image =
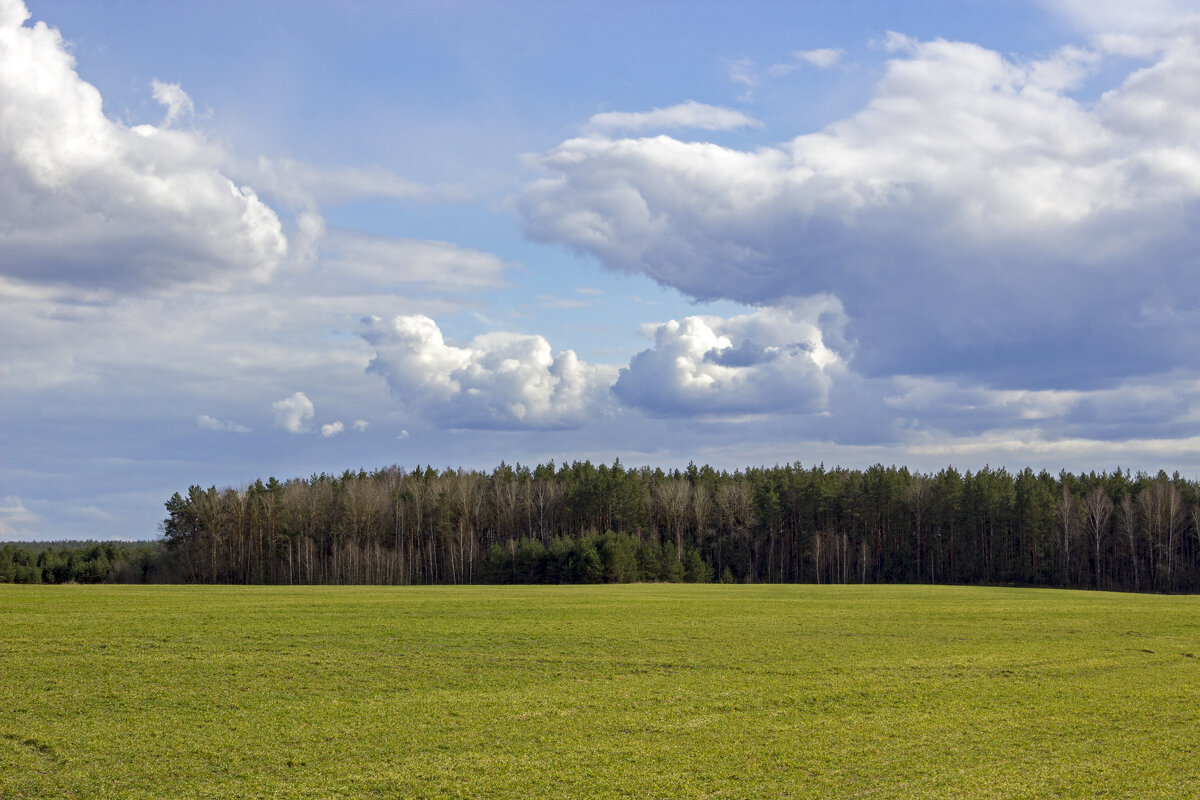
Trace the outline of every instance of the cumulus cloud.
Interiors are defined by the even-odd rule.
[[[442,291],[475,290],[500,285],[507,265],[495,254],[438,241],[384,237],[343,229],[337,229],[329,233],[324,245],[322,262],[327,269],[343,278],[357,278],[378,286],[416,284]]]
[[[694,316],[645,327],[643,332],[653,338],[654,346],[635,355],[627,368],[622,369],[612,391],[622,402],[660,416],[769,412],[808,413],[825,410],[832,378],[839,366],[839,356],[826,345],[823,328],[839,339],[843,318],[840,303],[832,297],[821,297],[758,310],[750,314],[729,318]]]
[[[275,425],[291,433],[303,433],[309,431],[309,423],[315,415],[314,405],[303,392],[297,392],[289,397],[278,401],[272,404]]]
[[[571,349],[553,355],[548,341],[541,336],[502,332],[485,333],[462,347],[446,343],[436,322],[421,314],[383,320],[375,317],[364,321],[363,337],[376,351],[368,370],[383,377],[399,402],[447,428],[550,429],[578,427],[602,410],[616,369],[583,363]]]
[[[351,427],[355,430],[360,432],[367,430],[369,426],[369,421],[358,419],[354,420]]]
[[[249,187],[236,185],[220,169],[226,155],[194,132],[172,130],[166,127],[188,113],[192,102],[178,85],[155,82],[153,93],[167,108],[166,124],[128,127],[103,115],[100,93],[76,74],[75,62],[59,32],[43,23],[24,25],[30,14],[20,0],[4,0],[0,20],[0,273],[29,280],[131,289],[178,283],[220,286],[241,278],[266,279],[286,255],[287,242],[277,215]]]
[[[845,320],[839,301],[823,296],[789,301],[734,317],[698,316],[646,325],[641,332],[655,344],[633,356],[626,368],[584,364],[569,350],[554,356],[544,337],[500,332],[482,334],[463,346],[448,345],[435,321],[420,315],[365,320],[363,336],[377,351],[367,371],[381,375],[404,406],[447,428],[572,428],[621,407],[640,410],[657,417],[725,417],[768,412],[809,413],[826,411],[833,381],[847,375],[845,360],[853,349],[842,335]]]
[[[700,103],[693,100],[666,108],[658,108],[645,112],[603,112],[592,116],[588,122],[587,127],[594,130],[607,130],[620,129],[634,131],[654,129],[692,128],[714,131],[722,131],[748,127],[761,127],[761,122],[739,111]]]
[[[344,431],[345,427],[341,421],[334,421],[334,422],[322,425],[320,430],[322,437],[327,438],[337,435]]]
[[[520,204],[529,236],[594,255],[613,269],[642,273],[700,299],[723,298],[766,305],[778,297],[830,293],[845,303],[850,335],[859,342],[857,366],[869,374],[972,373],[1007,383],[1061,381],[1078,384],[1171,368],[1200,344],[1196,329],[1181,323],[1200,302],[1192,255],[1200,246],[1200,52],[1200,36],[1185,25],[1174,30],[1154,64],[1135,71],[1091,105],[1071,95],[1098,64],[1095,51],[1069,46],[1041,60],[1019,61],[970,43],[903,39],[868,105],[854,116],[781,145],[748,151],[660,136],[633,140],[593,136],[565,141],[539,159],[551,175],[527,187]]]
[[[227,432],[246,433],[250,431],[248,427],[229,420],[221,420],[208,415],[199,415],[196,419],[197,425],[203,429],[222,432]]]

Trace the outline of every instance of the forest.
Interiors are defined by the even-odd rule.
[[[985,469],[962,473],[951,467],[929,474],[879,465],[862,470],[795,464],[729,472],[705,466],[669,471],[580,462],[515,467],[502,463],[490,472],[396,467],[253,483],[241,488],[192,487],[169,498],[157,546],[111,560],[101,580],[265,584],[425,584],[680,581],[1024,585],[1162,592],[1200,592],[1200,483],[1179,477],[1121,471],[1081,474]],[[14,569],[15,559],[0,549],[0,581],[57,582],[70,571],[48,565],[37,576],[38,559]],[[96,568],[74,580],[98,578]]]
[[[142,542],[77,542],[0,543],[0,583],[136,583],[169,581],[173,576],[167,571],[167,561],[162,543]]]

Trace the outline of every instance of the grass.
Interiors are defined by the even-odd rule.
[[[925,587],[639,585],[635,586],[460,588],[29,587],[0,585],[0,798],[438,798],[442,797],[927,798],[1195,798],[1200,796],[1200,599],[1044,590]]]

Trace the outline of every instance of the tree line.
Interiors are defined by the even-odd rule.
[[[1081,474],[985,469],[962,473],[952,467],[928,474],[878,465],[863,470],[794,464],[729,472],[707,466],[668,471],[581,462],[527,466],[501,464],[491,471],[396,467],[286,480],[259,480],[240,488],[192,487],[169,498],[158,544],[101,579],[229,583],[325,584],[538,583],[711,580],[750,582],[1007,584],[1166,592],[1200,592],[1200,484],[1178,476],[1121,471]],[[68,574],[41,567],[42,580]],[[0,579],[16,580],[13,571],[0,566]],[[78,581],[99,574],[82,570]]]
[[[378,584],[659,580],[729,580],[743,582],[883,582],[1038,585],[1166,592],[1200,590],[1200,484],[1179,477],[1121,471],[1080,474],[985,469],[963,473],[951,467],[929,474],[879,465],[861,470],[795,464],[730,472],[691,465],[684,471],[583,463],[499,466],[490,472],[397,467],[251,484],[244,488],[192,488],[169,499],[162,537],[175,576],[184,581],[248,583],[374,583]]]

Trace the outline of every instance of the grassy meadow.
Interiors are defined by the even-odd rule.
[[[891,798],[1200,798],[1200,598],[1040,590],[893,586],[652,585],[381,588],[369,587],[1,586],[0,591],[0,798],[410,798],[471,797]]]

